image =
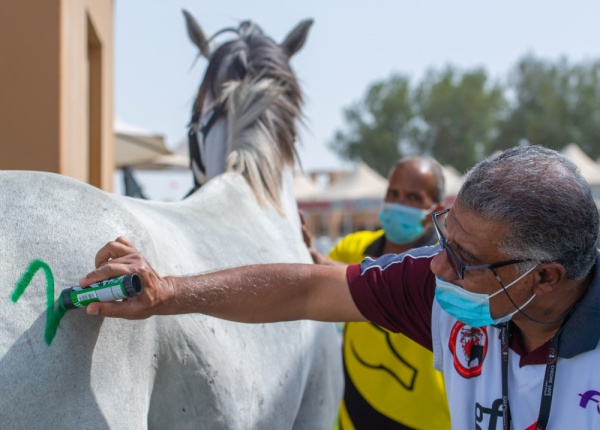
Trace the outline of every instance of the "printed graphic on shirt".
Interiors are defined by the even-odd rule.
[[[449,348],[453,355],[453,363],[456,370],[460,375],[467,379],[481,375],[482,366],[485,359],[488,347],[488,342],[487,331],[485,327],[477,328],[468,326],[461,322],[456,322],[452,329],[449,341]]]
[[[582,408],[587,409],[589,408],[593,410],[595,408],[599,415],[600,413],[600,392],[593,390],[589,390],[584,393],[580,394],[581,399],[579,405]]]
[[[476,402],[475,415],[476,430],[492,430],[501,429],[503,426],[502,415],[503,417],[502,406],[502,399],[499,398],[493,401],[492,405],[489,408]]]
[[[449,414],[443,388],[443,375],[437,371],[433,371],[433,356],[431,351],[411,340],[403,334],[392,333],[383,328],[371,323],[353,323],[345,325],[343,353],[346,381],[344,400],[347,413],[342,409],[341,418],[344,429],[350,429],[349,421],[351,420],[355,429],[419,428],[436,429],[449,429]]]

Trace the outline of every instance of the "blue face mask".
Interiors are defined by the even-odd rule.
[[[379,221],[381,222],[386,238],[392,243],[400,245],[412,242],[422,236],[424,232],[424,228],[421,224],[423,220],[431,211],[419,209],[395,203],[385,203],[379,215]]]
[[[439,305],[448,313],[460,321],[472,327],[481,327],[496,324],[501,324],[510,320],[516,313],[522,309],[533,300],[535,294],[520,307],[513,312],[503,317],[496,319],[492,318],[490,310],[490,299],[502,291],[507,289],[516,283],[532,271],[538,265],[536,265],[502,289],[490,295],[470,292],[462,288],[447,281],[441,277],[436,277],[436,284],[435,297]]]

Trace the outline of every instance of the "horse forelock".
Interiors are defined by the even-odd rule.
[[[292,165],[296,156],[294,144],[295,139],[294,130],[286,125],[300,114],[296,107],[284,95],[287,88],[270,79],[261,79],[251,81],[245,80],[226,84],[220,100],[226,105],[227,119],[227,143],[229,151],[226,162],[226,170],[238,172],[245,176],[249,184],[260,202],[269,201],[280,210],[279,194],[282,184],[281,173],[286,165]]]
[[[199,91],[195,109],[201,109],[207,99],[223,105],[228,124],[227,144],[230,152],[226,164],[226,170],[239,172],[245,176],[259,201],[269,201],[279,208],[279,190],[281,186],[281,172],[286,165],[293,165],[296,157],[297,121],[301,120],[302,94],[295,75],[289,64],[289,58],[284,50],[257,26],[248,22],[240,24],[239,38],[222,44],[212,55]]]
[[[238,32],[239,38],[245,38],[253,36],[261,36],[266,37],[261,27],[251,21],[247,20],[241,22],[239,26]]]
[[[295,75],[289,64],[289,58],[286,52],[274,41],[269,37],[263,34],[259,27],[249,22],[243,22],[240,26],[239,37],[223,44],[217,49],[212,54],[202,82],[198,96],[199,102],[197,106],[202,106],[203,99],[208,95],[214,100],[218,99],[226,82],[232,81],[238,81],[248,77],[253,78],[266,78],[276,80],[288,87],[287,97],[295,103],[300,111],[303,100],[301,91]]]

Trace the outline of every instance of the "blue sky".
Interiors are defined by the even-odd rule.
[[[469,0],[438,1],[424,0],[403,1],[399,0],[307,0],[292,2],[269,0],[222,0],[210,2],[194,0],[115,0],[115,113],[121,120],[165,135],[168,146],[173,147],[184,139],[192,101],[207,63],[203,58],[194,64],[196,49],[188,40],[181,9],[189,10],[209,34],[247,19],[255,21],[268,34],[279,42],[302,19],[311,18],[315,20],[304,49],[292,59],[292,66],[299,76],[306,98],[307,129],[302,132],[301,160],[306,170],[341,167],[342,163],[326,146],[337,129],[343,126],[342,110],[362,97],[369,84],[396,72],[406,74],[417,82],[428,67],[439,68],[449,64],[465,69],[481,66],[496,78],[503,78],[520,57],[527,53],[554,60],[564,55],[571,61],[600,58],[600,1],[596,0],[505,0],[501,1]]]

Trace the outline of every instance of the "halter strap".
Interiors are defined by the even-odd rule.
[[[190,168],[193,172],[194,184],[193,188],[184,196],[187,197],[192,194],[202,186],[206,181],[206,167],[203,160],[198,139],[198,127],[202,111],[196,111],[197,99],[192,108],[192,115],[189,126],[188,133],[188,142],[190,162]],[[202,142],[205,143],[208,133],[224,111],[224,103],[219,103],[214,109],[207,123],[199,129],[202,136]]]

